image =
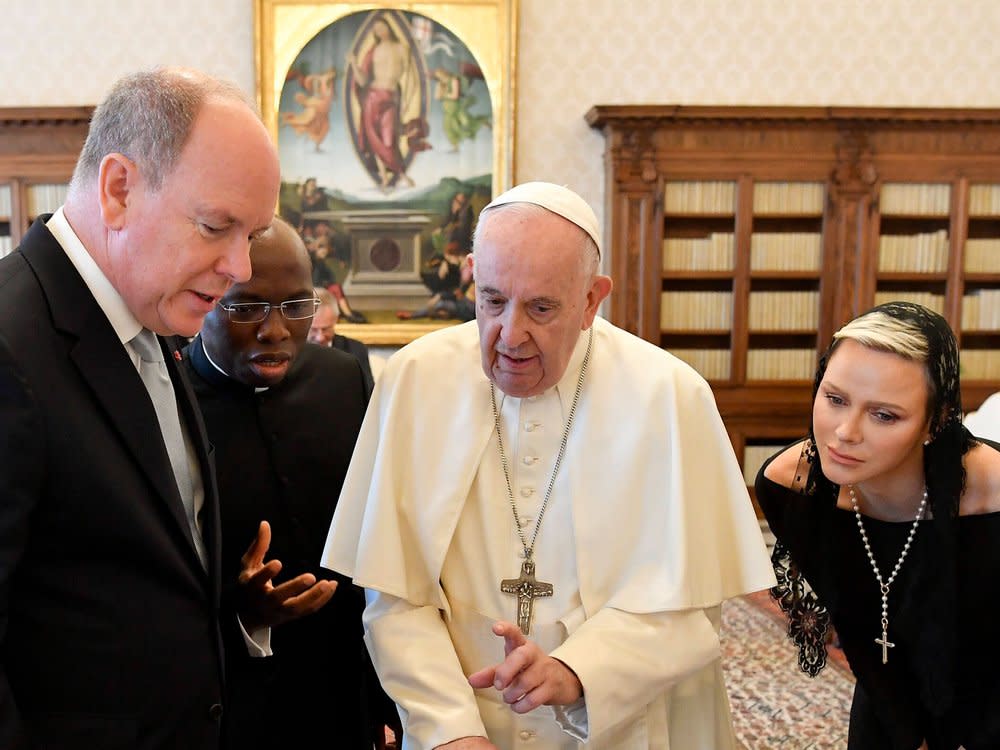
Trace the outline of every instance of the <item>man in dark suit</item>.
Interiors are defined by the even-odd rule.
[[[314,296],[307,249],[293,227],[277,218],[270,229],[251,244],[252,278],[229,289],[185,353],[184,363],[204,417],[208,436],[215,450],[221,513],[223,581],[236,581],[241,567],[240,553],[245,539],[252,537],[262,519],[269,521],[272,534],[271,551],[285,563],[278,579],[306,574],[340,583],[331,601],[315,614],[271,629],[272,657],[253,660],[239,646],[239,635],[230,631],[226,645],[229,697],[223,725],[233,750],[313,747],[316,728],[308,717],[320,717],[335,734],[334,746],[347,750],[369,750],[384,734],[385,710],[396,711],[381,691],[364,647],[361,614],[365,604],[362,590],[318,565],[324,541],[368,402],[369,387],[357,359],[340,351],[305,343],[318,302]],[[275,716],[298,717],[291,721],[274,721]],[[232,588],[224,585],[224,606]]]
[[[160,70],[130,75],[117,82],[95,113],[63,208],[36,221],[18,250],[0,261],[0,747],[39,750],[215,750],[219,747],[223,689],[219,516],[211,458],[195,402],[164,335],[193,335],[232,283],[249,278],[249,239],[270,225],[279,183],[278,159],[266,130],[239,89],[194,71]],[[262,525],[239,576],[244,583],[246,647],[267,654],[266,626],[321,606],[333,594],[332,585],[307,577],[277,586],[271,582],[281,563],[264,563],[269,529]]]
[[[308,331],[308,338],[309,342],[343,351],[356,357],[360,363],[370,392],[374,382],[367,346],[362,342],[336,333],[336,326],[339,320],[339,308],[332,294],[326,289],[317,287],[314,291],[316,297],[320,302]]]

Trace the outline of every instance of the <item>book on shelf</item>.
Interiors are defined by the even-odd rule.
[[[878,270],[883,272],[938,273],[946,271],[949,251],[949,238],[947,230],[942,229],[938,231],[908,235],[882,234],[879,239]]]
[[[976,380],[995,380],[1000,379],[1000,349],[962,349],[960,353],[960,370],[963,377]]]
[[[689,292],[670,291],[662,293],[660,322],[662,330],[729,331],[732,326],[732,293],[707,291]]]
[[[11,189],[9,185],[0,185],[0,220],[9,220],[12,212]]]
[[[800,381],[813,379],[816,363],[816,352],[812,349],[750,349],[747,353],[747,368],[746,375],[748,380],[775,380],[786,381],[793,380]]]
[[[664,194],[664,211],[669,214],[724,215],[732,215],[735,210],[735,199],[736,183],[732,181],[679,181],[666,183]]]
[[[725,380],[730,377],[731,353],[729,349],[712,349],[668,348],[669,353],[684,361],[697,371],[701,376],[708,380]]]
[[[0,235],[0,259],[13,251],[13,246],[12,237],[8,235]]]
[[[818,233],[792,232],[780,233],[754,233],[751,238],[751,271],[819,271],[821,263],[822,236]]]
[[[987,289],[983,288],[968,292],[963,296],[962,307],[961,326],[963,330],[984,331],[1000,331],[1000,289]]]
[[[735,238],[733,233],[711,233],[705,238],[665,238],[663,242],[663,271],[730,271],[734,268]]]
[[[758,445],[745,445],[743,456],[743,472],[746,484],[750,487],[754,485],[756,477],[764,463],[771,457],[783,449],[787,443],[774,443],[776,444]],[[793,442],[789,439],[788,443]]]
[[[971,238],[966,241],[964,256],[964,270],[968,273],[995,273],[1000,274],[1000,238]]]
[[[947,217],[950,212],[951,185],[947,183],[887,183],[882,186],[879,197],[879,206],[881,215],[928,216]]]
[[[891,292],[884,291],[875,293],[875,305],[879,305],[894,301],[898,301],[909,302],[921,305],[939,314],[944,315],[944,309],[945,299],[944,295],[927,292],[911,291],[893,291]]]
[[[29,185],[27,192],[28,215],[33,218],[42,214],[54,212],[64,203],[69,186],[65,184],[40,184]]]
[[[969,198],[969,215],[973,217],[985,216],[990,217],[1000,216],[1000,185],[990,184],[970,185]]]
[[[805,182],[756,182],[753,189],[753,213],[757,215],[822,215],[824,209],[825,183]]]
[[[749,296],[749,327],[751,331],[779,331],[790,330],[799,331],[815,329],[818,325],[819,313],[819,291],[801,290],[799,291],[765,291],[751,292]]]

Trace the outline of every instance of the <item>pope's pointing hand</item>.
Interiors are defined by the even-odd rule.
[[[516,713],[524,714],[542,705],[566,705],[574,703],[583,695],[583,687],[575,673],[563,662],[547,655],[532,641],[528,640],[515,624],[499,620],[492,628],[494,634],[504,638],[505,659],[502,663],[473,673],[468,679],[470,686],[479,689],[492,687],[502,693],[503,699]]]

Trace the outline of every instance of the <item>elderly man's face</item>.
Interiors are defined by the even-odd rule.
[[[332,308],[326,304],[318,308],[312,320],[308,335],[309,342],[324,346],[331,346],[335,335],[335,329],[337,317]]]
[[[150,190],[141,173],[141,166],[132,165],[115,187],[122,191],[124,208],[117,224],[108,228],[108,253],[105,266],[107,275],[134,315],[144,326],[162,334],[177,333],[189,336],[198,332],[203,320],[233,283],[250,278],[249,238],[271,224],[279,185],[279,169],[276,154],[266,130],[249,109],[236,102],[209,100],[204,104],[175,167],[166,175],[158,191]]]
[[[604,276],[594,276],[584,245],[585,234],[580,228],[556,214],[514,204],[489,211],[479,218],[482,225],[474,253],[474,270],[482,365],[485,373],[503,393],[518,397],[536,396],[557,383],[564,374],[582,330],[589,328],[601,302],[611,290],[611,280]]]
[[[313,317],[289,319],[280,311],[280,304],[285,301],[313,299],[313,290],[308,256],[297,234],[283,223],[277,221],[269,232],[253,242],[251,253],[254,274],[248,281],[234,285],[223,299],[223,304],[267,302],[271,304],[270,314],[263,321],[252,323],[232,322],[227,311],[218,306],[205,319],[202,336],[207,352],[214,362],[236,380],[255,387],[274,386],[284,378],[306,340]]]

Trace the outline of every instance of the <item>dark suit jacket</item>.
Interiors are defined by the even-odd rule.
[[[331,348],[305,344],[280,384],[260,392],[223,374],[207,360],[200,336],[184,351],[184,364],[198,399],[215,452],[222,521],[224,581],[235,581],[240,569],[240,558],[262,519],[269,521],[273,535],[267,559],[278,558],[284,565],[276,583],[309,571],[319,579],[337,579],[338,588],[330,602],[315,614],[272,628],[271,641],[275,656],[265,659],[249,658],[237,632],[225,632],[229,694],[224,721],[228,747],[241,750],[310,747],[320,718],[330,746],[345,750],[372,748],[371,725],[382,725],[380,689],[364,648],[361,616],[364,606],[363,592],[348,580],[320,567],[323,547],[368,401],[368,391],[357,359]],[[229,603],[232,586],[224,586],[224,608]],[[378,689],[366,696],[365,687]]]
[[[170,352],[167,357],[180,409],[198,453],[205,487],[203,534],[210,559],[207,574],[195,551],[152,404],[133,363],[77,271],[41,220],[30,229],[18,251],[0,261],[0,747],[89,750],[216,749],[219,742],[222,684],[222,658],[218,614],[220,583],[217,496],[203,429],[191,391]]]
[[[374,384],[373,374],[371,370],[368,350],[365,344],[361,341],[337,334],[335,334],[331,346],[336,349],[346,352],[356,357],[360,364],[364,375],[367,388],[370,394]]]

